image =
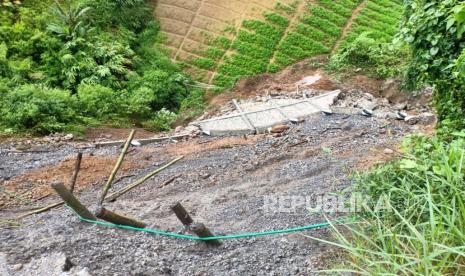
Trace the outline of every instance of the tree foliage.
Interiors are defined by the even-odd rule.
[[[435,85],[435,103],[440,119],[442,129],[448,132],[455,129],[461,129],[465,127],[465,120],[463,120],[463,111],[465,111],[465,96],[464,91],[465,83],[463,77],[465,40],[465,4],[459,0],[433,1],[411,0],[405,3],[406,7],[405,19],[401,33],[406,42],[411,45],[412,53],[412,61],[409,67],[408,74],[409,86],[415,88],[426,84]]]
[[[30,131],[43,133],[61,131],[74,124],[124,122],[141,124],[145,121],[152,121],[160,116],[157,112],[163,108],[176,112],[191,92],[184,84],[190,81],[156,45],[160,25],[152,17],[152,8],[143,0],[27,0],[22,2],[16,1],[3,1],[0,13],[0,82],[3,86],[0,125],[0,131]],[[45,102],[54,100],[51,94],[71,104],[55,109],[50,109]],[[44,112],[44,116],[35,115],[33,121],[29,116],[34,110]],[[27,112],[26,105],[40,103],[41,108],[32,108]],[[53,110],[53,115],[47,116],[47,112]],[[62,117],[56,112],[64,112]],[[25,111],[25,114],[14,114]]]

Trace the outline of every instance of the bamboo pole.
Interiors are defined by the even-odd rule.
[[[58,202],[44,207],[37,210],[32,211],[22,215],[16,218],[17,220],[22,219],[28,216],[45,212],[52,209],[63,205],[64,204],[63,200],[62,202]]]
[[[172,209],[172,210],[180,221],[181,221],[184,226],[190,226],[193,222],[193,220],[189,214],[183,206],[179,202],[170,208]]]
[[[84,153],[80,152],[77,155],[75,165],[75,166],[73,174],[69,180],[70,192],[73,193],[78,174],[80,170],[81,163],[83,154]]]
[[[51,185],[52,187],[63,200],[69,206],[78,214],[83,218],[92,220],[96,220],[96,217],[72,194],[70,192],[62,183],[56,183],[58,184],[53,184]]]
[[[105,201],[110,202],[114,201],[115,200],[122,195],[142,184],[149,179],[160,172],[172,165],[183,158],[183,156],[180,156],[163,166],[150,173],[142,178],[120,190],[111,194],[105,198]]]
[[[202,238],[213,237],[214,237],[214,234],[202,223],[197,223],[193,225],[192,224],[191,230],[198,236]],[[221,245],[221,242],[218,240],[205,240],[206,243],[210,245],[217,246]]]
[[[106,209],[102,206],[97,210],[96,214],[96,217],[109,222],[119,225],[124,225],[139,228],[144,228],[148,225],[146,223],[138,221],[135,219],[127,217],[128,216],[121,215]]]
[[[105,186],[99,201],[100,205],[102,204],[105,199],[106,196],[117,173],[121,166],[125,156],[130,146],[135,134],[135,130],[132,130],[126,142],[118,160],[110,175],[108,180]]]

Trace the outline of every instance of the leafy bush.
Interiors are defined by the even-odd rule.
[[[115,92],[110,88],[99,85],[93,85],[83,84],[78,87],[77,95],[79,99],[81,108],[80,111],[84,116],[99,118],[104,120],[113,118],[118,116],[121,108],[121,103],[122,101]]]
[[[152,129],[156,131],[166,131],[171,129],[171,124],[176,120],[177,116],[177,114],[168,110],[164,108],[163,107],[160,111],[156,112],[155,116],[150,121],[146,121],[144,124],[145,127]]]
[[[357,68],[362,68],[371,76],[384,78],[391,77],[402,76],[405,70],[406,63],[409,55],[408,49],[402,45],[396,45],[389,43],[379,43],[377,40],[370,37],[371,33],[363,33],[351,43],[342,46],[335,55],[331,57],[328,67],[330,70],[339,71],[355,70]]]
[[[171,110],[175,110],[179,109],[182,100],[189,95],[189,90],[184,84],[188,80],[181,74],[171,74],[165,71],[156,69],[154,69],[145,72],[143,76],[136,75],[131,78],[128,83],[128,87],[130,91],[139,91],[142,89],[148,93],[151,100],[150,103],[151,110],[160,110],[164,108]]]
[[[76,98],[70,95],[69,91],[47,88],[36,85],[24,85],[12,90],[7,90],[3,89],[0,93],[1,98],[0,107],[1,128],[7,132],[30,131],[43,134],[65,130],[68,125],[80,122],[80,118],[76,112],[78,105]]]
[[[465,122],[462,117],[465,105],[465,98],[463,94],[465,83],[459,76],[463,73],[462,58],[465,40],[464,31],[465,15],[465,6],[462,1],[452,0],[449,1],[430,1],[426,3],[406,2],[406,15],[402,30],[402,35],[406,42],[411,45],[412,53],[412,60],[409,66],[407,78],[410,88],[417,88],[427,84],[435,86],[434,98],[440,121],[440,127],[444,127],[445,133],[465,128]]]

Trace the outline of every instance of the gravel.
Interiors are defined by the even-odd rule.
[[[107,208],[138,218],[148,223],[150,228],[181,233],[186,232],[169,209],[173,203],[181,202],[195,220],[204,223],[217,234],[234,234],[301,226],[325,221],[322,213],[310,213],[302,206],[290,212],[268,210],[263,206],[267,196],[296,196],[314,197],[321,194],[330,194],[351,187],[350,172],[370,154],[369,148],[381,147],[381,152],[387,145],[395,143],[411,131],[405,122],[388,121],[356,115],[334,115],[330,116],[316,115],[280,134],[265,135],[256,142],[193,153],[113,203],[108,203]],[[217,248],[208,246],[204,243],[99,226],[81,222],[68,210],[64,207],[24,219],[22,228],[0,229],[0,267],[12,275],[39,275],[44,267],[30,264],[43,263],[57,254],[73,265],[60,275],[297,275],[314,275],[318,268],[311,260],[324,255],[331,249],[328,245],[311,240],[303,235],[310,235],[326,239],[332,238],[328,229],[321,229],[295,233],[223,241],[223,245]],[[47,152],[19,154],[10,152],[12,145],[2,145],[0,149],[0,177],[7,178],[24,173],[29,170],[57,163],[78,150],[73,145],[53,146]],[[121,188],[154,169],[163,162],[174,159],[170,154],[159,151],[153,166],[137,171],[136,176],[125,179],[117,184],[115,189]],[[92,209],[96,208],[96,199],[101,188],[93,187],[79,194],[80,199]],[[97,149],[87,149],[86,153],[109,155],[117,154],[119,147]],[[163,144],[153,144],[134,149],[136,155],[156,149],[163,149]],[[223,138],[200,137],[193,139],[199,143],[212,143]],[[182,175],[164,188],[154,188],[176,174]],[[14,210],[8,210],[0,217],[15,214]],[[57,264],[51,264],[51,271],[55,271]],[[332,218],[341,214],[325,214]]]

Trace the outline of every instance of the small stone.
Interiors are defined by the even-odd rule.
[[[22,269],[23,268],[23,264],[17,264],[13,265],[11,269],[14,271],[18,271]]]
[[[390,155],[394,153],[394,151],[392,149],[386,148],[384,151],[385,154]]]
[[[205,173],[201,175],[201,178],[206,179],[210,177],[212,175],[209,173]]]
[[[272,127],[270,132],[273,133],[281,133],[289,129],[290,127],[286,125],[277,125],[273,127]]]
[[[411,125],[414,125],[419,123],[420,119],[418,116],[407,116],[406,118],[405,116],[405,120],[404,118],[405,122],[406,122]]]
[[[133,140],[132,142],[131,140],[131,145],[135,147],[140,147],[142,144],[137,140]]]
[[[68,134],[64,136],[62,140],[65,141],[69,141],[74,139],[74,135],[72,134]]]

